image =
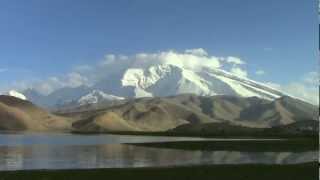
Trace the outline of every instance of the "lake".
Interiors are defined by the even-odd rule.
[[[315,161],[319,160],[317,151],[297,152],[252,152],[230,151],[199,151],[167,149],[162,149],[148,147],[129,145],[124,143],[162,142],[177,141],[208,141],[220,141],[226,139],[209,138],[169,137],[139,136],[113,135],[100,134],[98,135],[91,135],[43,133],[26,133],[22,134],[6,133],[0,134],[0,170],[15,170],[38,169],[77,169],[100,168],[148,167],[174,166],[185,165],[216,164],[291,164]],[[241,139],[228,139],[231,141],[241,141]],[[255,139],[250,140],[255,141]]]

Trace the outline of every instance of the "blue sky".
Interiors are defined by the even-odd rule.
[[[308,73],[317,70],[318,29],[316,1],[288,0],[165,0],[27,0],[0,0],[0,87],[6,87],[15,82],[33,79],[45,79],[52,76],[58,76],[70,72],[75,66],[83,64],[96,64],[108,53],[129,55],[141,52],[150,53],[169,50],[184,51],[185,49],[204,48],[210,55],[219,56],[236,56],[246,62],[246,69],[251,77],[257,80],[285,84],[300,80]],[[256,70],[266,71],[264,75],[255,75]]]

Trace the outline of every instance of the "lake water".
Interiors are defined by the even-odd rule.
[[[46,134],[36,133],[32,134],[28,133],[26,134],[0,134],[0,170],[44,169],[71,169],[94,168],[151,167],[188,165],[209,164],[246,164],[251,163],[274,164],[290,164],[317,161],[318,155],[316,151],[294,153],[296,152],[250,152],[228,151],[195,151],[153,148],[122,144],[125,143],[161,142],[176,141],[184,141],[191,140],[196,141],[209,140],[202,138],[166,137],[134,136],[112,135],[86,135],[64,134]],[[224,139],[209,139],[213,141],[218,141]],[[232,139],[234,141],[241,139]]]

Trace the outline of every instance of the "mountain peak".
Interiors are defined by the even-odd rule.
[[[10,90],[7,94],[7,95],[23,100],[27,100],[26,96],[19,92],[15,90]]]
[[[129,98],[152,97],[160,97],[173,96],[181,94],[194,94],[202,96],[227,95],[245,97],[256,97],[269,100],[273,100],[285,95],[285,94],[262,83],[256,82],[247,78],[240,77],[221,69],[217,68],[209,63],[205,66],[201,66],[201,68],[192,68],[192,63],[182,65],[177,62],[181,61],[171,61],[168,60],[159,62],[143,64],[142,62],[130,64],[120,70],[107,72],[109,73],[89,87],[66,88],[58,90],[43,98],[33,97],[27,97],[37,104],[35,100],[39,99],[49,105],[54,106],[61,104],[66,104],[65,101],[76,102],[82,104],[92,104],[107,100],[121,100],[121,97]],[[162,56],[168,56],[171,54],[166,54]]]
[[[108,94],[107,94],[99,90],[93,90],[88,94],[86,95],[81,97],[78,101],[78,103],[81,105],[79,106],[90,104],[94,104],[103,101],[109,101],[122,100],[125,98],[112,95]]]

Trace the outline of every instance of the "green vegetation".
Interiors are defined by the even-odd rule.
[[[95,180],[104,179],[127,180],[163,180],[172,179],[176,180],[180,179],[187,180],[194,180],[198,179],[205,180],[266,180],[274,179],[289,180],[314,180],[318,179],[318,163],[306,163],[308,164],[290,165],[210,165],[183,167],[150,168],[136,168],[114,169],[103,169],[81,170],[45,170],[23,171],[0,172],[0,179],[3,180],[78,180],[86,180],[90,179]]]

